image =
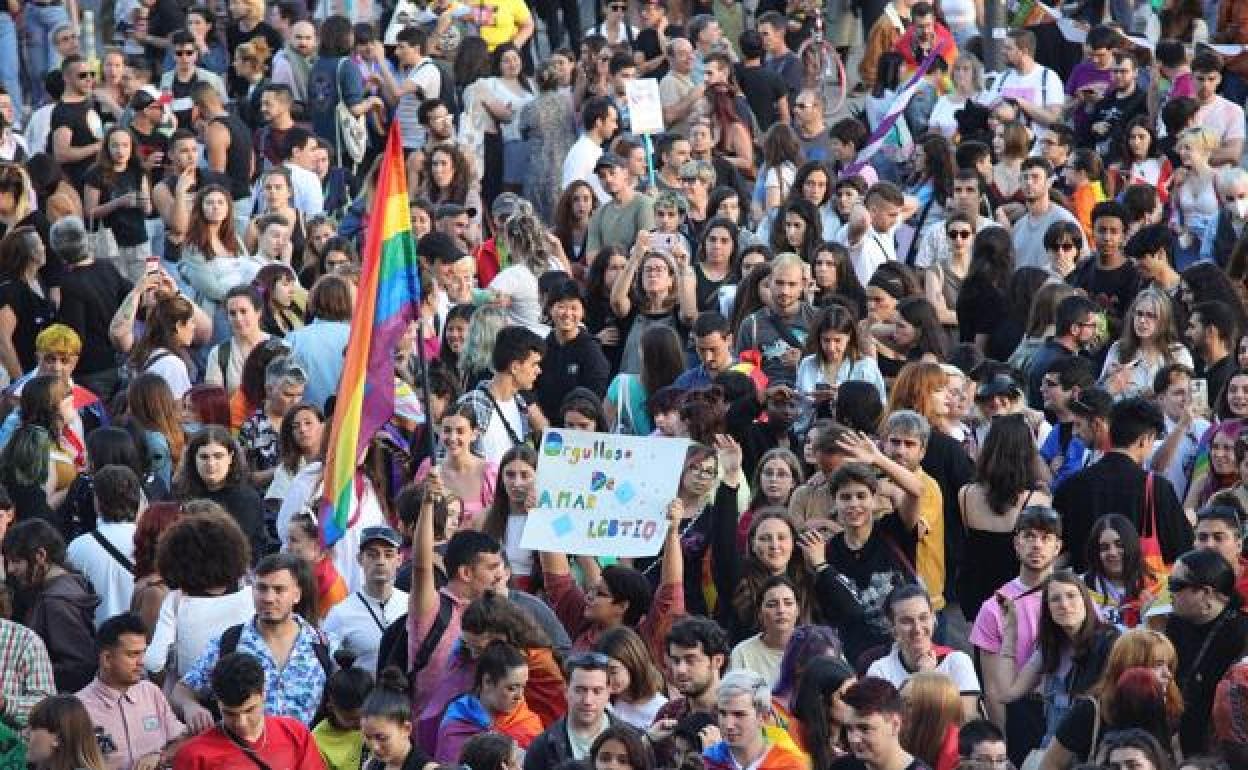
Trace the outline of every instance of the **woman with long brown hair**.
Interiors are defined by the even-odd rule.
[[[12,231],[0,241],[0,363],[8,373],[11,380],[16,380],[36,366],[35,341],[40,331],[52,322],[56,312],[50,292],[41,279],[39,274],[47,262],[47,253],[42,240],[34,227],[22,226]]]
[[[182,409],[165,379],[156,373],[142,373],[131,382],[126,394],[129,419],[133,421],[140,435],[136,439],[143,441],[147,463],[146,472],[160,481],[166,489],[170,488],[174,474],[181,460],[186,441],[186,437],[180,420]]]
[[[50,695],[36,704],[30,713],[26,733],[26,760],[37,770],[106,770],[106,765],[97,742],[90,714],[75,695]]]
[[[125,127],[114,127],[106,133],[101,144],[96,164],[88,170],[84,182],[84,208],[88,221],[99,227],[106,227],[118,250],[114,262],[123,276],[133,283],[143,275],[146,268],[145,261],[151,254],[145,219],[153,214],[150,181],[140,162],[135,135]]]
[[[38,375],[29,380],[22,389],[20,405],[20,424],[0,453],[0,478],[12,497],[19,521],[38,516],[53,521],[52,511],[63,502],[71,484],[78,474],[86,468],[86,454],[83,440],[68,427],[73,411],[72,390],[61,377],[49,375]]]
[[[168,385],[175,399],[180,399],[192,387],[191,361],[188,350],[195,337],[194,307],[189,300],[180,296],[170,296],[159,300],[149,311],[144,327],[143,336],[134,346],[130,353],[129,366],[134,373],[152,372],[163,378]]]
[[[213,320],[213,344],[228,339],[231,328],[224,310],[226,294],[235,286],[251,282],[260,267],[249,255],[235,229],[234,203],[228,191],[219,185],[202,185],[196,195],[178,269],[182,277],[194,291],[196,301]]]
[[[736,106],[736,89],[729,83],[718,83],[707,88],[707,98],[712,135],[715,139],[715,149],[745,177],[752,180],[756,174],[754,163],[754,147],[749,126],[739,116]]]
[[[482,520],[482,530],[504,546],[517,588],[528,589],[536,565],[535,552],[520,546],[520,539],[529,510],[535,504],[537,453],[526,445],[517,445],[505,453],[499,463],[498,479],[494,486],[494,497]]]
[[[592,187],[584,180],[575,180],[564,189],[556,204],[553,219],[553,233],[561,242],[565,255],[572,264],[574,276],[581,280],[585,280],[586,271],[590,268],[586,252],[587,239],[590,219],[599,206]]]

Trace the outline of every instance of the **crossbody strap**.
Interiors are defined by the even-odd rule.
[[[489,401],[492,408],[502,422],[514,446],[525,443],[516,433],[502,412],[500,406],[489,391],[487,386],[480,389]]]
[[[262,759],[252,747],[248,746],[245,742],[222,723],[219,726],[221,730],[229,739],[246,757],[263,770],[275,770],[269,764]]]
[[[110,541],[100,533],[98,529],[92,529],[90,534],[110,556],[128,571],[131,575],[135,575],[135,564],[128,558]]]

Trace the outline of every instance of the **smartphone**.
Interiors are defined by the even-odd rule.
[[[673,254],[674,247],[679,243],[680,234],[676,233],[653,233],[651,237],[651,247],[655,250],[667,254]]]
[[[1192,409],[1195,414],[1205,416],[1210,415],[1210,406],[1207,379],[1192,379]]]
[[[159,272],[159,257],[155,255],[149,255],[145,260],[145,271],[147,274],[151,274]]]

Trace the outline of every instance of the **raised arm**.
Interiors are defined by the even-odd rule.
[[[409,622],[422,617],[436,609],[438,601],[434,575],[435,560],[433,524],[433,510],[435,503],[443,498],[445,493],[439,469],[435,466],[430,469],[426,485],[426,490],[418,516],[412,550],[412,579],[409,596]]]
[[[867,434],[855,432],[846,435],[840,439],[839,445],[851,460],[868,463],[880,469],[904,494],[904,500],[894,500],[895,508],[908,529],[914,529],[920,521],[918,501],[922,493],[922,482],[916,474],[885,455]]]
[[[649,233],[645,231],[639,231],[636,240],[625,267],[611,289],[610,300],[611,310],[620,318],[626,317],[631,311],[630,291],[641,260],[645,253],[645,249],[649,244]]]

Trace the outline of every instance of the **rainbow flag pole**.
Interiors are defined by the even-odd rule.
[[[379,171],[366,233],[361,276],[332,424],[323,480],[324,497],[320,509],[320,538],[327,548],[345,535],[356,514],[355,474],[372,437],[394,413],[395,371],[392,354],[409,323],[419,317],[420,285],[416,243],[411,231],[405,164],[396,120],[391,126]],[[416,345],[420,355],[424,403],[428,415],[429,393],[424,370],[423,347],[419,339]]]

